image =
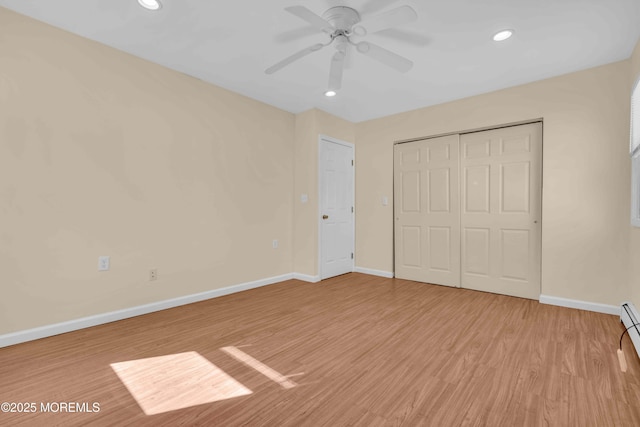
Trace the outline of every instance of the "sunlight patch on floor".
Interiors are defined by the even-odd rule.
[[[215,365],[196,352],[182,353],[136,360],[110,364],[112,368],[137,402],[146,415],[152,415],[247,395],[253,392],[244,386]]]
[[[220,348],[221,350],[243,364],[252,368],[273,381],[277,383],[283,388],[288,389],[295,387],[297,384],[281,374],[237,348],[237,347],[232,346]]]

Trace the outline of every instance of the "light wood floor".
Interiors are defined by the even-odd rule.
[[[0,425],[150,425],[293,426],[402,425],[450,426],[467,425],[506,426],[640,426],[640,363],[627,337],[623,343],[630,370],[620,373],[616,350],[622,327],[617,317],[544,305],[528,300],[353,273],[316,284],[291,281],[0,350],[0,402],[99,402],[99,413],[17,414],[0,413]],[[116,363],[193,352],[229,375],[251,394],[147,416],[110,365]],[[287,377],[285,382],[272,379],[231,355],[239,350],[272,371]],[[187,379],[180,383],[198,387],[199,370],[187,371]],[[149,387],[153,387],[171,368],[149,374]],[[161,384],[166,396],[180,398],[170,385]],[[160,392],[154,403],[162,405]]]

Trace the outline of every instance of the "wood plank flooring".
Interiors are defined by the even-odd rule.
[[[622,329],[618,317],[545,305],[535,301],[353,273],[311,285],[295,280],[33,342],[0,349],[0,402],[99,402],[99,413],[0,413],[0,425],[94,425],[347,426],[405,425],[410,426],[640,426],[640,362],[627,337],[623,346],[629,366],[627,373],[621,373],[615,352]],[[218,392],[238,396],[148,416],[110,364],[130,369],[129,361],[142,361],[143,370],[136,373],[135,380],[149,376],[142,389],[163,388],[152,395],[154,408],[162,408],[164,398],[180,399],[183,387],[210,387],[221,377],[245,391],[223,389]],[[192,355],[199,365],[195,369],[162,367],[163,356],[184,355],[186,364]],[[153,358],[157,370],[144,374],[144,361]],[[224,374],[205,374],[209,363]],[[164,378],[168,375],[183,375],[178,379]],[[204,392],[186,394],[204,397]],[[247,354],[243,362],[236,355]],[[273,380],[282,374],[287,380]]]

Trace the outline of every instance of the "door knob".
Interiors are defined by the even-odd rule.
[[[323,215],[322,218],[324,220],[328,219],[330,217],[327,215]]]

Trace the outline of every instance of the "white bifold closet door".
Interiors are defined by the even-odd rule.
[[[466,288],[534,299],[538,299],[540,292],[541,222],[541,181],[542,127],[539,123],[423,140],[395,146],[395,233],[396,277],[425,282]]]

